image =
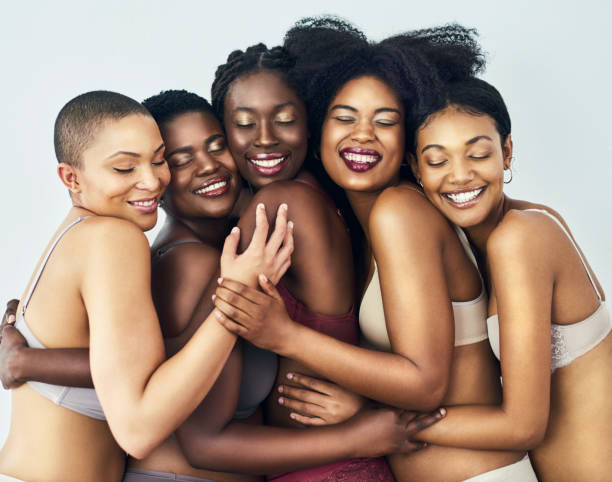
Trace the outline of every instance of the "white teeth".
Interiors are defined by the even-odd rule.
[[[194,190],[195,194],[204,194],[215,190],[223,187],[227,185],[227,181],[223,180],[209,185],[203,188],[199,189],[195,191]]]
[[[145,207],[149,207],[153,205],[156,201],[154,198],[153,200],[143,201],[135,201],[129,202],[132,204],[136,206]]]
[[[266,160],[249,159],[251,162],[260,167],[273,167],[279,164],[285,160],[287,156],[284,156],[279,158]]]
[[[474,199],[482,192],[484,188],[480,188],[472,191],[463,192],[459,193],[447,193],[445,194],[449,199],[455,203],[459,204],[468,202]]]
[[[369,155],[365,155],[361,154],[345,152],[343,154],[344,158],[352,162],[363,163],[371,163],[375,162],[379,160],[378,156]]]

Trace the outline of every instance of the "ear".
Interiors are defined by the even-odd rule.
[[[407,162],[410,166],[411,170],[417,181],[420,185],[421,179],[421,178],[418,166],[418,162],[416,158],[417,157],[412,154],[413,153],[407,152],[405,156]]]
[[[511,134],[508,135],[502,147],[503,155],[503,160],[504,170],[510,169],[513,153],[513,144]]]
[[[78,178],[79,173],[77,168],[71,165],[64,162],[60,162],[58,166],[57,171],[61,181],[70,191],[72,193],[80,193],[81,189]]]

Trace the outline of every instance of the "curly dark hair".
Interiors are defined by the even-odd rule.
[[[228,55],[226,63],[218,66],[211,89],[211,96],[212,108],[222,123],[224,116],[224,104],[227,93],[232,83],[237,79],[245,75],[266,71],[276,72],[284,78],[292,88],[297,90],[291,78],[290,73],[295,64],[295,57],[282,47],[278,46],[269,48],[264,43],[259,43],[244,50],[235,50]]]
[[[431,112],[430,104],[438,98],[434,93],[441,92],[448,83],[471,77],[484,69],[485,63],[484,55],[476,39],[477,31],[455,24],[403,33],[378,42],[369,42],[363,33],[349,23],[337,17],[309,18],[298,21],[285,35],[284,46],[297,60],[290,76],[307,106],[312,146],[319,146],[322,126],[330,103],[342,86],[352,79],[367,75],[375,76],[391,87],[404,105],[406,113],[406,138],[409,146],[413,141],[413,134],[425,112]]]
[[[159,126],[183,114],[189,112],[198,112],[214,114],[210,103],[202,97],[194,93],[183,90],[167,90],[159,93],[144,100],[142,103],[149,111]]]

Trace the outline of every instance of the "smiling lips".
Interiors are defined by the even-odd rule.
[[[158,197],[154,198],[144,199],[133,201],[127,201],[130,205],[134,207],[139,211],[144,214],[149,214],[153,213],[157,211],[158,203]]]
[[[344,161],[348,168],[356,172],[363,172],[371,169],[376,166],[382,157],[377,151],[370,149],[351,147],[345,148],[340,151],[340,156]]]
[[[227,192],[230,186],[229,178],[221,177],[216,177],[208,180],[197,189],[193,191],[194,194],[205,197],[217,197],[222,195]]]
[[[485,190],[485,185],[475,189],[469,190],[450,192],[446,193],[442,193],[442,196],[450,202],[454,206],[458,208],[467,208],[471,207],[476,204],[479,200],[482,194]]]
[[[269,176],[279,173],[285,166],[290,153],[270,153],[268,154],[259,154],[246,158],[251,164],[257,172],[263,175]]]

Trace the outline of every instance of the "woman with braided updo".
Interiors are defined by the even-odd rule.
[[[312,370],[353,391],[383,403],[412,410],[428,411],[440,406],[494,404],[500,400],[499,370],[487,341],[486,317],[487,295],[465,235],[457,232],[424,196],[411,173],[401,166],[407,164],[405,137],[409,136],[418,113],[426,109],[430,90],[450,79],[467,77],[482,69],[485,64],[473,31],[455,25],[408,33],[370,44],[360,32],[336,19],[322,18],[301,21],[286,35],[285,46],[298,57],[291,74],[308,106],[311,139],[320,154],[320,163],[333,183],[343,189],[335,195],[348,200],[359,224],[353,233],[363,240],[358,271],[360,301],[359,320],[364,339],[380,351],[352,346],[293,322],[282,309],[278,294],[270,283],[260,283],[268,295],[278,301],[265,309],[267,316],[258,315],[261,304],[250,289],[225,280],[223,284],[232,291],[232,305],[241,311],[230,312],[218,301],[217,306],[231,318],[224,326],[254,343],[299,361]],[[536,480],[525,450],[472,450],[450,446],[432,445],[413,454],[388,458],[396,480]],[[282,386],[284,405],[294,410],[293,416],[309,426],[327,423],[318,414],[317,400],[307,388],[319,389],[314,379],[293,373],[291,379],[302,386],[297,390],[286,384]],[[247,294],[238,302],[236,291]],[[218,299],[224,296],[222,288],[217,290]]]

